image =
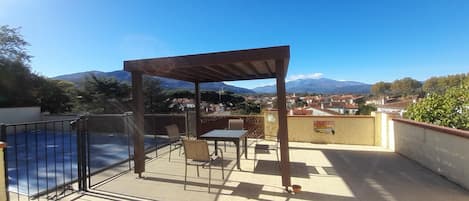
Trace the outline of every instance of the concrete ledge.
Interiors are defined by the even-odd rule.
[[[398,118],[394,118],[393,121],[401,122],[404,123],[420,127],[422,128],[431,129],[435,131],[442,132],[440,133],[446,134],[453,135],[466,138],[469,139],[469,131],[466,131],[458,129],[441,126],[427,123],[420,122],[412,120]]]

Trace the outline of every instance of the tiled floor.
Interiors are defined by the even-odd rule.
[[[398,201],[409,200],[444,201],[448,200],[457,201],[469,201],[469,192],[411,161],[395,153],[376,147],[344,145],[323,145],[290,142],[290,152],[292,183],[302,185],[302,192],[295,194],[285,192],[282,186],[275,153],[261,154],[254,169],[253,152],[252,146],[255,141],[250,141],[251,146],[248,152],[248,159],[241,158],[241,171],[235,168],[235,148],[231,145],[225,154],[225,180],[221,178],[220,163],[212,171],[212,188],[210,194],[207,189],[208,175],[208,169],[201,169],[200,177],[196,177],[196,167],[189,167],[189,174],[187,190],[183,190],[184,182],[184,155],[178,156],[178,152],[173,152],[171,162],[168,161],[167,147],[159,151],[160,155],[157,159],[149,159],[146,164],[146,171],[141,179],[131,172],[127,172],[97,186],[89,193],[75,194],[64,199],[69,200],[293,200],[343,200]],[[100,176],[95,176],[92,181],[98,180]],[[150,153],[148,157],[154,157],[154,153]],[[103,172],[109,176],[114,174]]]

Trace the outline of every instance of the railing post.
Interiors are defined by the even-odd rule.
[[[6,128],[7,126],[5,124],[1,123],[0,126],[0,141],[6,142],[6,137],[7,139],[6,134]]]
[[[86,155],[87,151],[86,142],[86,128],[87,130],[86,123],[86,119],[88,119],[84,116],[80,116],[80,118],[74,123],[76,123],[77,133],[77,161],[78,187],[80,191],[87,191],[87,159]]]
[[[132,117],[133,113],[134,112],[125,112],[123,118],[124,128],[124,132],[127,136],[127,142],[128,160],[128,167],[130,172],[131,168],[131,159],[132,161],[131,152],[131,141],[130,132],[132,127],[131,127],[130,123],[133,122],[130,118]]]
[[[70,123],[72,127],[75,127],[76,129],[77,137],[76,135],[77,151],[77,168],[78,186],[79,190],[82,190],[82,176],[83,178],[81,167],[81,162],[82,162],[81,158],[82,150],[81,152],[82,146],[82,144],[80,138],[81,128],[81,124],[79,119],[76,120]]]
[[[189,128],[188,115],[188,111],[186,110],[184,114],[185,114],[184,119],[185,117],[185,133],[187,138],[190,138],[189,130],[188,126]]]
[[[3,163],[3,167],[0,166],[0,167],[3,172],[3,177],[4,181],[0,181],[0,182],[4,183],[4,187],[0,190],[0,197],[2,197],[6,198],[7,201],[11,199],[9,199],[8,186],[8,167],[6,151],[6,138],[7,132],[6,134],[7,126],[4,124],[0,124],[0,159],[2,159],[4,160],[0,163]]]

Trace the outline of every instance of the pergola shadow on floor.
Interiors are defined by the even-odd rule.
[[[235,166],[235,147],[228,147],[226,158],[225,180],[221,179],[219,163],[212,172],[213,186],[211,193],[207,193],[208,169],[201,169],[199,178],[197,177],[195,168],[190,168],[187,190],[184,190],[184,158],[175,154],[174,160],[168,161],[167,147],[160,150],[162,154],[157,159],[147,160],[146,165],[147,169],[142,179],[138,178],[132,173],[123,174],[91,190],[92,193],[72,196],[66,199],[70,200],[78,197],[87,200],[221,200],[327,200],[352,201],[400,201],[415,200],[438,201],[446,200],[463,201],[469,200],[469,192],[413,162],[397,154],[378,147],[346,145],[325,145],[290,142],[292,183],[302,185],[302,192],[295,194],[285,194],[281,185],[277,166],[275,153],[268,153],[259,155],[259,161],[254,168],[253,159],[245,159],[241,161],[243,170],[239,171]],[[253,154],[253,145],[251,140],[251,146],[248,151],[249,156]],[[113,195],[105,199],[102,195]],[[154,152],[148,155],[153,156]]]
[[[197,137],[201,136],[200,87],[200,83],[228,81],[260,79],[275,78],[277,87],[278,123],[278,134],[280,142],[280,167],[282,181],[281,185],[288,189],[291,185],[288,140],[285,79],[288,67],[290,55],[290,51],[289,46],[278,46],[265,48],[220,52],[201,54],[158,58],[124,61],[124,70],[130,72],[132,77],[132,87],[133,111],[135,123],[134,134],[134,161],[135,167],[134,172],[141,176],[145,170],[143,141],[144,125],[144,110],[142,82],[143,75],[157,76],[191,82],[195,84],[195,104],[196,118],[195,128]]]

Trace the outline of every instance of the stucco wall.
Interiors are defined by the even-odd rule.
[[[303,142],[320,143],[342,144],[363,145],[380,145],[375,143],[375,118],[372,116],[319,116],[299,115],[297,116],[287,116],[288,126],[289,141]],[[265,132],[266,136],[275,136],[278,128],[276,119],[277,119],[276,111],[268,111],[265,115]],[[322,121],[333,122],[334,134],[330,133],[324,133],[316,132],[314,128],[314,121]],[[270,118],[269,115],[273,115]]]
[[[30,122],[42,120],[41,119],[40,107],[17,107],[15,108],[0,108],[0,123],[15,123]]]
[[[442,175],[455,182],[469,189],[469,132],[416,122],[414,121],[398,119],[394,119],[395,150],[399,153]]]
[[[320,116],[289,116],[288,120],[289,141],[320,143],[342,144],[365,145],[375,145],[374,141],[375,137],[374,118],[370,116],[364,117],[333,116],[328,117]],[[334,134],[330,133],[324,133],[316,132],[314,128],[314,121],[327,121],[334,122]]]

